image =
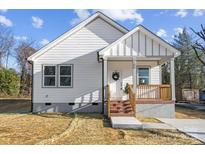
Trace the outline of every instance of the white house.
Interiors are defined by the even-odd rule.
[[[123,115],[127,113],[141,114],[147,116],[170,117],[174,117],[175,107],[174,108],[175,96],[175,86],[174,63],[174,58],[180,55],[179,51],[144,27],[140,25],[130,31],[123,27],[113,20],[101,13],[97,12],[72,29],[62,35],[50,43],[28,58],[28,61],[32,63],[33,69],[33,82],[32,105],[33,112],[103,112],[112,116]],[[169,61],[170,63],[170,76],[171,80],[169,85],[163,85],[161,77],[161,65]],[[124,91],[126,84],[130,84],[130,90],[136,94],[134,103],[130,100],[131,96],[127,95]],[[123,104],[129,108],[129,111],[124,112],[125,108],[122,108]]]

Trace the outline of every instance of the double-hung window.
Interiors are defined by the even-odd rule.
[[[138,68],[138,84],[141,85],[148,85],[150,81],[149,80],[149,75],[150,71],[149,73],[149,68]]]
[[[72,74],[73,70],[73,65],[59,65],[59,73],[58,86],[61,87],[72,87],[73,83],[72,84],[72,80],[73,72]]]
[[[43,68],[44,72],[43,70],[43,86],[46,87],[55,87],[56,85],[56,66],[52,65],[44,65]]]

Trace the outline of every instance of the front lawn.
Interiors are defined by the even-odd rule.
[[[75,115],[69,114],[0,114],[0,144],[202,144],[197,140],[187,136],[177,131],[169,130],[142,130],[114,129],[110,127],[109,121],[105,119],[102,115],[96,114],[79,114]]]

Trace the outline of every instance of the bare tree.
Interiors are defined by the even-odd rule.
[[[197,37],[197,41],[195,41],[195,42],[192,46],[192,47],[194,50],[197,57],[201,63],[205,66],[205,29],[203,25],[201,25],[201,30],[198,32],[191,28],[191,29]]]
[[[3,59],[6,58],[6,68],[8,64],[8,63],[11,50],[13,47],[15,43],[13,35],[9,29],[5,28],[4,29],[1,25],[0,28],[0,66],[4,65],[3,64]]]
[[[18,63],[20,70],[20,87],[19,94],[22,95],[30,95],[31,89],[31,69],[32,69],[30,64],[28,63],[27,58],[35,52],[37,50],[33,47],[32,46],[33,42],[21,42],[17,48],[15,49],[16,53],[16,59]]]

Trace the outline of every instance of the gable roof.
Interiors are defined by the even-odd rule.
[[[78,31],[85,26],[93,21],[97,18],[99,17],[104,20],[112,26],[114,27],[123,33],[125,34],[129,31],[126,28],[119,24],[115,21],[110,18],[104,14],[98,11],[99,12],[97,12],[86,19],[80,23],[70,30],[66,32],[48,44],[29,57],[28,58],[27,60],[29,61],[33,61],[38,57],[43,54],[51,48],[57,44],[71,35]]]
[[[154,39],[158,42],[164,46],[172,52],[174,53],[174,57],[176,57],[180,55],[181,53],[180,51],[175,48],[175,47],[152,32],[143,26],[141,25],[139,25],[132,30],[127,33],[117,40],[106,47],[100,51],[99,52],[99,56],[103,56],[105,52],[111,49],[112,47],[125,40],[132,35],[138,31],[140,31],[144,33],[150,37],[150,38]]]

